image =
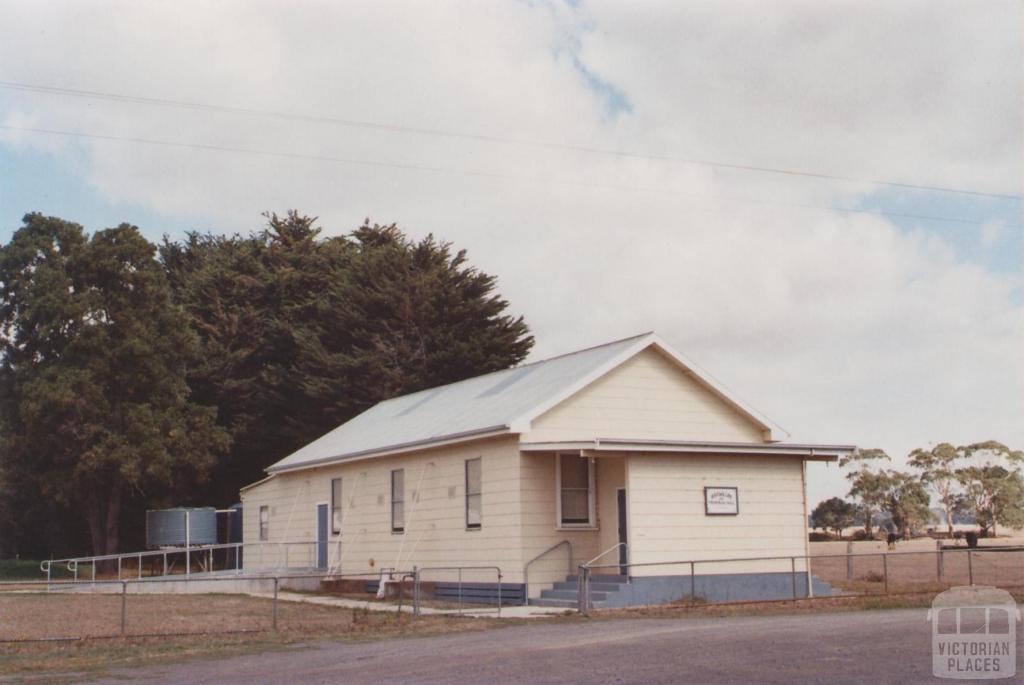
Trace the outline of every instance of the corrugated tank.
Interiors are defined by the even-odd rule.
[[[146,515],[146,540],[147,548],[182,546],[186,545],[186,517],[188,521],[188,544],[195,545],[215,544],[217,540],[217,518],[216,509],[212,507],[180,507],[160,510],[147,510]]]

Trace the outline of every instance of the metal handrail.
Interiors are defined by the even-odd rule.
[[[887,551],[861,552],[845,554],[791,555],[783,555],[759,557],[748,557],[705,559],[695,559],[634,563],[628,562],[624,565],[630,567],[637,567],[671,565],[683,565],[695,563],[704,564],[708,563],[741,562],[798,559],[819,559],[852,557],[905,556],[928,554],[938,554],[939,550],[921,550],[917,551]],[[971,552],[976,554],[980,552],[996,552],[996,549],[972,548],[943,548],[941,553]],[[589,561],[586,566],[593,568],[611,568],[623,566],[623,564],[609,564],[593,565]]]
[[[625,547],[628,552],[628,544],[624,542],[619,542],[610,548],[604,551],[583,565],[589,568],[591,568],[594,562],[621,547]],[[601,567],[620,566],[623,564],[616,564],[614,565],[604,565]]]
[[[553,545],[533,558],[524,565],[523,573],[524,583],[524,599],[527,604],[529,600],[529,592],[528,569],[532,564],[556,549],[563,545],[567,545],[569,550],[568,559],[568,575],[572,574],[573,567],[572,564],[574,555],[571,540],[565,539]]]
[[[236,553],[236,570],[241,571],[238,562],[238,552],[247,547],[258,547],[261,551],[267,546],[277,547],[278,551],[277,557],[279,562],[283,559],[285,564],[278,563],[277,568],[287,567],[288,555],[287,551],[290,546],[298,545],[315,546],[317,541],[270,541],[223,543],[208,545],[198,545],[176,548],[70,558],[44,560],[40,562],[40,571],[46,574],[48,581],[52,579],[53,564],[66,565],[67,570],[73,574],[74,581],[78,581],[78,567],[84,564],[90,565],[92,572],[90,582],[95,581],[96,563],[106,561],[117,561],[120,576],[121,562],[125,559],[138,559],[140,576],[142,558],[163,557],[164,561],[163,575],[168,575],[167,556],[171,554],[185,554],[187,558],[195,554],[211,553],[218,550],[229,550],[234,548]]]

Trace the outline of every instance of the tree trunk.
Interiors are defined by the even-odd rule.
[[[119,538],[119,529],[121,509],[122,493],[123,488],[120,483],[119,479],[115,479],[108,497],[106,510],[105,533],[105,550],[102,554],[116,554],[119,550],[120,543]]]
[[[92,553],[94,555],[101,555],[105,553],[106,545],[106,531],[104,523],[105,519],[96,493],[92,493],[86,506],[86,516],[90,533]]]
[[[947,505],[945,510],[947,518],[947,522],[949,538],[952,539],[954,536],[953,511],[951,506]]]
[[[865,509],[865,535],[866,539],[872,539],[872,520],[873,514],[872,509],[869,508]]]

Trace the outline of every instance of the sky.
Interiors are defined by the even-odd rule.
[[[471,263],[499,278],[499,289],[536,335],[535,359],[653,329],[737,394],[788,430],[788,440],[854,444],[888,450],[898,465],[914,447],[995,439],[1024,448],[1024,297],[1021,7],[1018,2],[866,1],[505,2],[39,2],[0,0],[0,241],[6,242],[30,210],[77,221],[91,231],[129,221],[154,240],[190,231],[245,232],[262,227],[261,212],[294,209],[316,216],[326,235],[345,234],[366,219],[397,224],[415,238],[431,233],[468,251]],[[846,483],[836,466],[810,465],[809,501],[845,493]]]

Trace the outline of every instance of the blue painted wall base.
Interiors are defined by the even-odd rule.
[[[698,599],[711,603],[718,602],[789,599],[794,598],[794,575],[796,583],[796,598],[802,598],[808,595],[807,589],[808,577],[805,573],[778,572],[774,573],[718,574],[697,575],[693,579],[694,594]],[[691,578],[687,575],[631,577],[629,583],[619,583],[617,589],[606,593],[605,597],[594,605],[601,607],[616,607],[663,604],[690,599]],[[813,596],[828,596],[832,594],[832,586],[811,575]]]

